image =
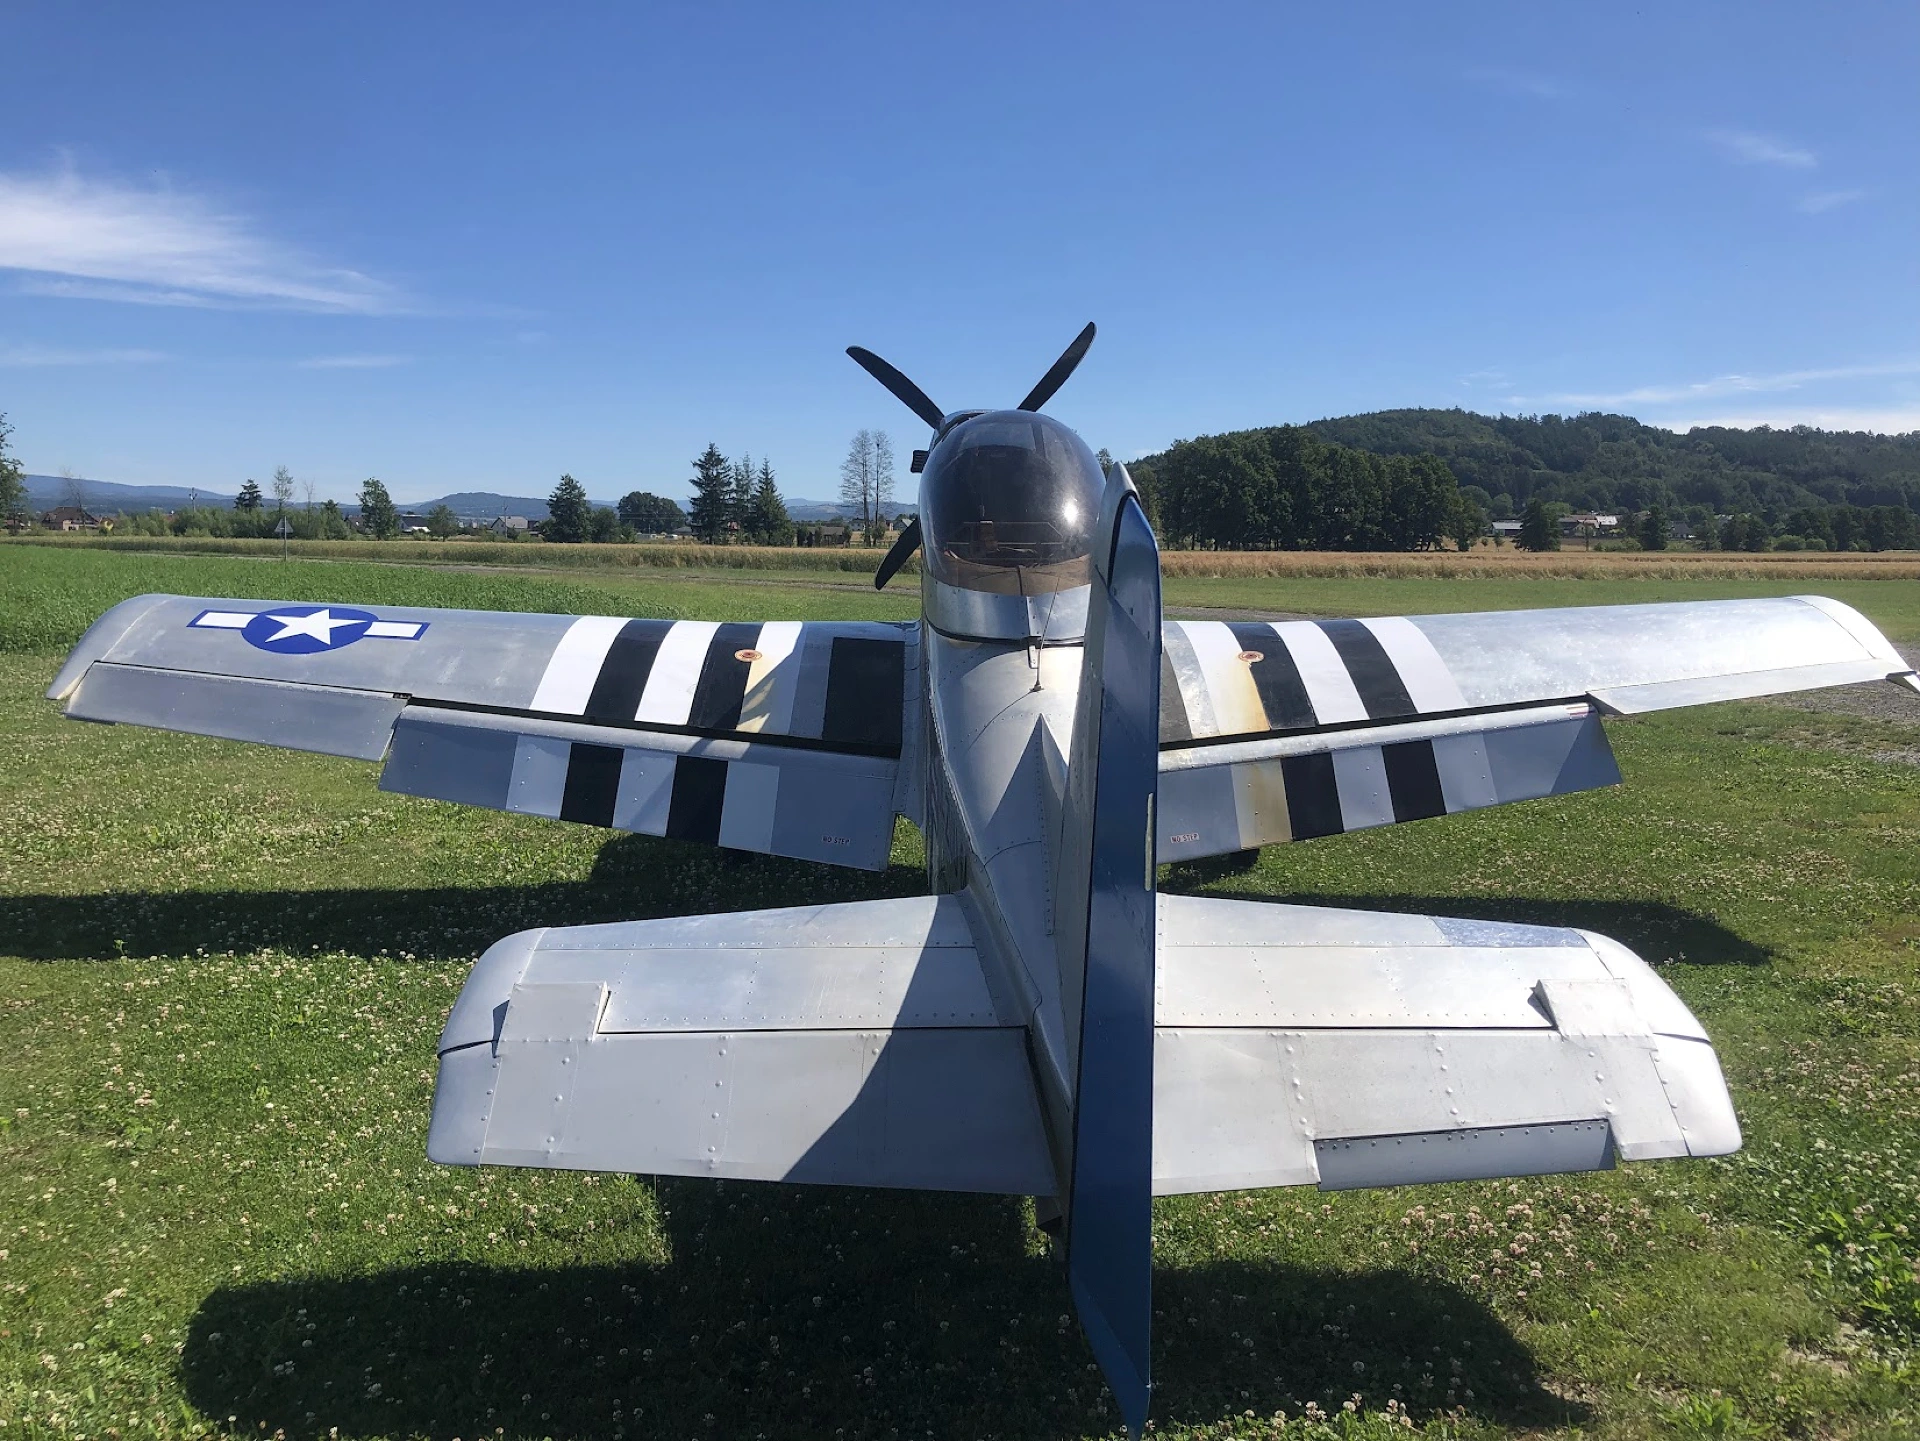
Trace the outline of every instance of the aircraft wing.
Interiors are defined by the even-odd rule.
[[[48,692],[76,719],[137,724],[384,762],[383,790],[877,870],[886,866],[896,809],[917,814],[919,785],[909,778],[919,728],[908,722],[919,694],[916,628],[891,623],[731,623],[241,601],[151,595],[112,608],[83,637]]]
[[[1647,965],[1618,942],[1579,930],[1163,895],[1158,898],[1159,958],[1154,1055],[1154,1190],[1156,1194],[1310,1184],[1331,1189],[1610,1168],[1615,1159],[1724,1155],[1739,1148],[1739,1129],[1716,1058],[1699,1023]]]
[[[1872,680],[1898,680],[1920,689],[1912,668],[1870,622],[1845,604],[1812,596],[1308,622],[1168,622],[1164,623],[1158,859],[1176,861],[1605,785],[1620,779],[1598,718]]]
[[[947,895],[523,932],[497,943],[478,961],[445,1027],[428,1149],[436,1162],[1046,1195],[1056,1189],[1021,1023],[1004,1020],[989,989],[959,898]]]

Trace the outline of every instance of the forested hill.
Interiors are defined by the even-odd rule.
[[[1495,515],[1509,512],[1496,498],[1507,496],[1515,514],[1534,495],[1585,510],[1641,511],[1658,502],[1668,507],[1700,505],[1721,513],[1775,513],[1816,505],[1900,506],[1920,511],[1920,432],[1897,436],[1815,430],[1698,428],[1682,434],[1646,425],[1630,417],[1595,412],[1573,416],[1492,417],[1458,409],[1406,409],[1320,420],[1303,427],[1325,440],[1382,455],[1434,455],[1444,460],[1461,484],[1486,490]]]

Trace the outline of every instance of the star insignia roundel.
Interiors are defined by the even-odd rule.
[[[351,607],[302,605],[281,607],[254,615],[244,626],[243,638],[258,649],[280,654],[302,655],[338,649],[362,638],[377,618],[373,613]]]

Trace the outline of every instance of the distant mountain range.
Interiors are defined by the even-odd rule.
[[[168,486],[141,486],[89,479],[28,474],[25,478],[30,506],[38,512],[68,503],[76,486],[89,510],[130,513],[156,509],[171,511],[193,504],[231,507],[235,492]],[[443,503],[465,520],[488,520],[501,515],[523,516],[534,521],[547,519],[548,511],[545,499],[488,492],[463,492],[399,505],[403,512],[424,514]],[[797,521],[817,521],[840,515],[839,504],[794,497],[786,502],[789,513]],[[340,509],[349,514],[358,512],[357,502],[343,502]],[[593,499],[593,505],[612,507],[616,502],[610,499]],[[689,496],[680,498],[683,509],[691,503]]]

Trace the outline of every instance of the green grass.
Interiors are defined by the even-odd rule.
[[[1117,1432],[1054,1265],[1020,1202],[430,1166],[423,1157],[437,1033],[473,955],[519,927],[909,893],[921,889],[919,837],[902,826],[890,871],[876,877],[382,795],[369,765],[136,730],[67,724],[39,697],[74,629],[118,597],[146,590],[711,615],[908,614],[913,600],[819,587],[479,574],[387,566],[49,552],[0,553],[0,724],[9,762],[0,820],[0,1438],[236,1434],[301,1436],[1098,1436]],[[1611,725],[1626,787],[1267,851],[1253,869],[1171,867],[1170,889],[1581,924],[1618,936],[1659,966],[1714,1034],[1749,1140],[1728,1162],[1645,1164],[1605,1175],[1341,1194],[1281,1191],[1157,1202],[1156,1430],[1179,1437],[1290,1435],[1398,1435],[1401,1405],[1432,1436],[1910,1436],[1920,1424],[1915,1173],[1920,1167],[1920,770],[1871,759],[1912,739],[1889,723],[1729,705]],[[1376,581],[1357,610],[1432,610],[1423,590],[1482,582]],[[1273,583],[1238,582],[1257,608],[1340,610]],[[1538,603],[1520,580],[1487,583],[1477,604]]]

